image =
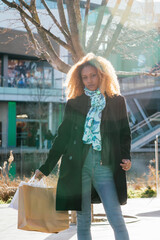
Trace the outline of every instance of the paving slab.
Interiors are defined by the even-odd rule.
[[[156,198],[148,198],[146,199],[129,199],[126,205],[122,206],[122,210],[127,227],[130,236],[130,240],[160,240],[160,199]],[[38,240],[77,240],[76,231],[76,225],[70,225],[70,228],[57,234],[50,234],[32,231],[26,231],[17,229],[17,210],[11,209],[5,203],[0,206],[0,239],[5,240],[33,240],[31,239]],[[103,221],[105,222],[92,223],[91,232],[92,230],[92,240],[114,240],[114,235],[111,227],[107,221]],[[101,213],[99,214],[104,214],[103,204],[94,204],[94,213],[96,214]],[[106,218],[101,216],[100,218]]]

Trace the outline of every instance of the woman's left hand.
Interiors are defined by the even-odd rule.
[[[123,170],[127,171],[130,170],[131,166],[131,161],[128,159],[122,159],[122,163],[119,165],[121,166]]]

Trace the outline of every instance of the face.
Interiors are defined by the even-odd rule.
[[[92,91],[95,91],[99,86],[99,78],[98,73],[96,68],[92,66],[86,66],[82,69],[81,74],[81,78],[83,83],[86,88]]]

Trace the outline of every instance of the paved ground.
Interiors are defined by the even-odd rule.
[[[122,207],[123,214],[126,222],[130,237],[130,240],[160,240],[160,199],[156,198],[150,199],[129,199],[128,204]],[[5,240],[33,240],[31,239],[38,240],[77,240],[76,233],[76,225],[71,225],[69,229],[58,234],[49,234],[30,231],[17,230],[17,211],[8,207],[8,205],[0,205],[0,239]],[[114,240],[113,232],[108,222],[102,222],[97,224],[93,223],[92,226],[92,234],[93,240]],[[100,203],[94,206],[94,213],[104,213],[103,207]]]

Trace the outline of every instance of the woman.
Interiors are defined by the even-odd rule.
[[[78,240],[91,240],[91,234],[90,230],[91,222],[91,203],[97,203],[102,202],[109,221],[114,231],[116,240],[128,240],[129,238],[119,204],[125,204],[127,199],[126,179],[125,172],[131,168],[130,153],[130,144],[131,140],[127,114],[124,98],[120,94],[119,86],[115,72],[111,64],[105,59],[101,57],[96,57],[94,54],[90,53],[72,67],[67,75],[67,92],[69,100],[67,102],[65,110],[64,119],[58,130],[57,136],[50,151],[46,162],[36,172],[36,178],[41,178],[45,175],[49,175],[59,159],[62,155],[58,185],[57,184],[56,210],[77,210],[77,230]]]

